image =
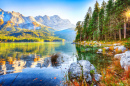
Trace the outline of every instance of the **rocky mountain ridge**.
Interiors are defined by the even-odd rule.
[[[42,26],[45,26],[50,27],[56,30],[63,30],[69,28],[73,28],[76,26],[72,24],[71,23],[68,19],[61,19],[58,15],[50,16],[44,15],[46,16],[38,16],[34,17],[30,16],[26,17],[18,12],[14,12],[14,11],[11,12],[5,11],[1,9],[0,10],[0,20],[1,18],[4,22],[5,23],[9,21],[13,23],[14,25],[15,26],[20,28],[31,29],[35,29],[33,28],[38,29]]]

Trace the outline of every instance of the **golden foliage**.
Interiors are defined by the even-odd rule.
[[[111,51],[115,50],[114,49],[114,47],[112,46],[108,49]]]
[[[0,25],[3,25],[4,23],[3,19],[0,19]]]
[[[126,71],[123,69],[122,68],[120,64],[120,60],[119,59],[117,60],[114,59],[111,65],[108,67],[107,68],[104,72],[103,70],[101,74],[102,74],[100,85],[103,86],[128,86],[128,83],[130,79],[130,68],[129,66],[128,71]]]
[[[2,60],[0,60],[0,65],[5,65],[6,63],[6,61]]]
[[[32,22],[33,25],[38,27],[40,25],[38,23],[34,22]]]
[[[36,62],[40,60],[40,57],[36,58],[34,58],[34,62]]]
[[[7,21],[7,25],[6,23],[7,26],[11,26],[12,21],[11,23],[11,21]]]

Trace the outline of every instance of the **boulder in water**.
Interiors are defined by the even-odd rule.
[[[97,81],[99,81],[101,76],[101,75],[97,73],[95,68],[89,61],[85,60],[82,60],[78,61],[76,64],[76,62],[71,64],[69,70],[68,71],[70,80],[77,79],[77,80],[81,77],[82,77],[87,81],[85,82],[91,83],[92,82],[92,78],[93,78]],[[94,71],[92,76],[91,70],[92,71]]]

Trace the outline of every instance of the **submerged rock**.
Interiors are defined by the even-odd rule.
[[[130,51],[127,51],[124,53],[123,54],[120,61],[121,67],[125,69],[126,70],[128,70],[128,68],[130,65]]]
[[[90,48],[86,48],[85,51],[91,51],[91,49]]]
[[[85,60],[82,60],[78,61],[76,64],[76,62],[71,64],[69,70],[68,71],[70,80],[76,79],[80,79],[78,78],[82,77],[87,81],[85,82],[90,82],[91,83],[92,82],[92,78],[95,78],[96,81],[99,81],[101,76],[101,75],[97,73],[95,68],[89,61]],[[93,71],[93,74],[90,72]]]

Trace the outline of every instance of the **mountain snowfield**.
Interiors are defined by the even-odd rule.
[[[0,10],[0,19],[3,19],[4,22],[10,21],[16,25],[21,28],[30,29],[35,29],[33,28],[37,29],[40,29],[40,26],[45,26],[50,27],[54,29],[60,31],[58,30],[62,30],[70,28],[75,28],[75,24],[74,26],[68,19],[61,19],[58,15],[50,16],[44,15],[46,16],[38,16],[34,17],[30,16],[26,17],[18,12],[14,12],[14,11],[11,12],[5,11],[1,9]],[[38,24],[38,26],[36,26],[32,23],[34,22]]]

